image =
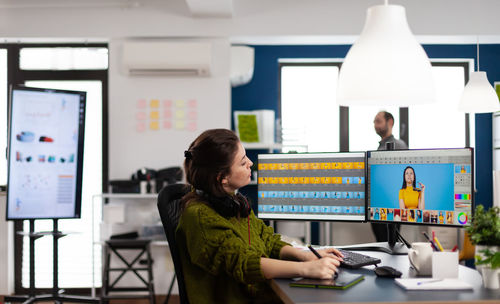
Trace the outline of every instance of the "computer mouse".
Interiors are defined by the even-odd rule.
[[[379,266],[381,267],[376,267],[374,270],[375,274],[379,277],[397,278],[401,277],[402,273],[394,268],[389,266]]]

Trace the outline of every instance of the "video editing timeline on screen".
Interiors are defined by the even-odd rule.
[[[371,151],[367,153],[368,164],[368,173],[367,177],[368,189],[367,193],[369,218],[373,221],[383,221],[462,226],[469,223],[473,203],[472,196],[473,187],[472,166],[472,149],[440,149],[434,150],[380,151]],[[413,172],[414,186],[404,187],[405,183],[404,176],[406,169]],[[413,195],[413,204],[405,201],[407,192]]]
[[[260,218],[275,219],[339,220],[365,221],[365,152],[351,152],[349,153],[315,153],[293,154],[262,154],[258,156],[258,214]]]

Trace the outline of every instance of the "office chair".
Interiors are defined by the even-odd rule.
[[[177,244],[175,238],[175,233],[181,213],[180,206],[180,199],[189,191],[189,187],[184,184],[171,184],[164,187],[160,192],[158,196],[158,208],[171,253],[175,271],[174,278],[169,288],[169,291],[165,302],[167,304],[176,275],[179,289],[180,303],[183,304],[189,304],[185,285],[180,256],[177,248]]]
[[[160,193],[161,190],[165,185],[174,184],[181,181],[183,177],[183,171],[181,167],[170,167],[162,169],[156,171],[156,193]]]

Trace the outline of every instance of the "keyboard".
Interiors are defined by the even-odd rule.
[[[370,256],[346,250],[339,249],[339,250],[344,256],[343,260],[341,263],[340,267],[348,268],[353,269],[359,268],[363,266],[381,263],[381,260]]]

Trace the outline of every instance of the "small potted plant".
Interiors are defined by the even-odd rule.
[[[480,250],[481,255],[475,255],[476,261],[476,265],[481,265],[485,266],[480,270],[482,271],[483,281],[486,288],[495,289],[500,288],[500,251],[493,251],[488,248]]]
[[[486,286],[495,286],[499,288],[498,278],[500,251],[500,207],[493,207],[487,210],[486,211],[482,205],[478,205],[475,210],[472,220],[471,225],[466,228],[472,244],[476,245],[476,268],[483,273],[483,279]],[[485,275],[484,269],[486,269],[486,273],[495,272],[496,270],[496,282],[487,282],[488,275]]]

